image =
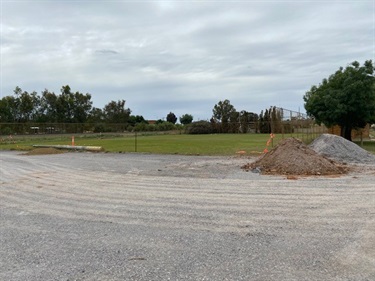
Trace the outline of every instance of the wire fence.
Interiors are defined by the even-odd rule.
[[[301,139],[307,143],[322,134],[327,132],[326,126],[320,126],[310,119],[294,119],[290,120],[279,120],[248,122],[233,122],[224,124],[218,123],[212,125],[210,133],[229,133],[252,134],[269,134],[271,133],[283,136],[281,138],[290,137],[296,137]],[[135,127],[124,124],[73,123],[0,123],[0,135],[5,136],[34,136],[64,134],[100,134],[107,133],[130,134],[136,132]],[[143,126],[141,132],[170,131],[177,130],[183,134],[188,126],[168,126],[163,130],[164,127],[158,127],[158,129],[153,125]]]

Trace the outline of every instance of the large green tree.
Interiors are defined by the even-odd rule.
[[[213,111],[213,116],[212,120],[216,123],[219,123],[220,131],[224,133],[225,133],[229,131],[229,123],[230,119],[234,120],[233,119],[236,114],[236,110],[229,100],[225,99],[227,100],[221,101],[220,101],[214,106]]]
[[[16,119],[18,115],[18,99],[13,96],[6,96],[1,99],[0,100],[0,122],[3,123],[7,122],[11,123],[17,121]]]
[[[336,125],[341,126],[341,135],[351,141],[351,132],[353,128],[362,128],[368,123],[375,122],[375,80],[374,73],[375,69],[371,60],[367,60],[362,67],[356,60],[345,68],[341,67],[327,79],[323,79],[322,83],[317,86],[312,86],[310,90],[304,95],[305,107],[307,114],[315,118],[318,124],[322,123],[329,127]]]
[[[35,91],[31,93],[24,91],[19,87],[17,86],[14,91],[14,96],[7,96],[3,97],[0,101],[0,122],[18,122],[23,123],[31,121],[37,122],[39,117],[39,111],[38,111],[40,104],[40,98]]]
[[[79,92],[73,93],[68,85],[62,87],[60,97],[59,95],[56,102],[58,122],[75,123],[82,123],[86,122],[92,107],[91,94],[83,94]]]

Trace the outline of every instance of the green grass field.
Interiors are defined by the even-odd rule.
[[[263,152],[270,137],[268,134],[224,134],[202,135],[172,134],[150,134],[145,133],[137,135],[136,139],[134,134],[122,135],[79,135],[75,136],[75,145],[80,146],[102,146],[106,152],[135,152],[148,153],[171,154],[194,155],[234,155],[239,151],[246,151],[246,154],[258,154]],[[71,135],[46,135],[38,136],[14,137],[11,139],[3,137],[0,146],[0,150],[29,150],[33,148],[32,145],[71,145]],[[363,147],[375,154],[375,143],[365,142]],[[282,139],[282,135],[276,135],[272,142],[274,146]],[[285,134],[284,138],[291,136]],[[272,143],[268,148],[272,148]]]
[[[75,136],[75,145],[80,146],[102,146],[106,152],[137,152],[166,154],[203,155],[234,155],[237,151],[244,150],[248,153],[258,153],[263,151],[269,138],[269,134],[226,134],[204,135],[168,134],[159,135],[149,134],[138,134],[136,138],[132,133],[131,135],[105,135],[101,136],[87,135]],[[3,140],[0,145],[0,149],[6,149],[27,150],[32,149],[32,145],[71,145],[71,136],[65,135],[60,136],[46,136],[40,137],[36,136],[26,137],[15,137],[11,140],[7,139]],[[281,137],[282,136],[276,136],[274,140],[274,146]]]
[[[375,154],[375,142],[373,141],[364,141],[363,144],[363,148],[372,153]],[[354,142],[358,145],[360,145],[360,141],[356,141]]]

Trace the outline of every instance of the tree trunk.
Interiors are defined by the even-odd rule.
[[[352,141],[352,139],[351,134],[352,130],[351,126],[341,126],[341,136],[350,141]]]

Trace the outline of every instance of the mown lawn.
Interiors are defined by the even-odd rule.
[[[157,135],[151,134],[137,134],[136,138],[134,134],[124,136],[108,135],[99,136],[87,135],[75,136],[75,145],[80,146],[102,146],[106,152],[135,152],[169,154],[200,155],[233,155],[238,151],[243,150],[249,153],[260,153],[266,148],[266,144],[270,136],[267,134],[224,134],[202,135],[172,134]],[[65,135],[60,136],[26,137],[16,137],[11,140],[5,138],[0,144],[0,149],[8,149],[27,150],[32,149],[32,145],[71,145],[71,136]],[[281,137],[282,136],[276,136],[274,140],[274,146]]]
[[[138,133],[136,138],[134,134],[120,135],[79,135],[75,136],[75,145],[80,146],[102,146],[106,152],[136,152],[147,153],[170,154],[195,155],[234,155],[239,151],[246,151],[246,154],[261,154],[266,147],[266,143],[270,138],[270,134],[223,134],[201,135],[173,134],[160,134]],[[46,135],[38,136],[23,136],[10,138],[4,136],[0,143],[0,150],[29,150],[33,148],[32,145],[72,145],[72,135]],[[364,142],[364,148],[375,153],[375,142]],[[276,135],[273,141],[274,146],[282,139],[282,135]],[[284,138],[291,137],[288,135],[284,135]],[[272,142],[268,148],[272,148]]]
[[[375,142],[373,141],[364,141],[362,147],[368,151],[375,154]],[[361,146],[361,145],[360,141],[355,141],[356,144]]]

